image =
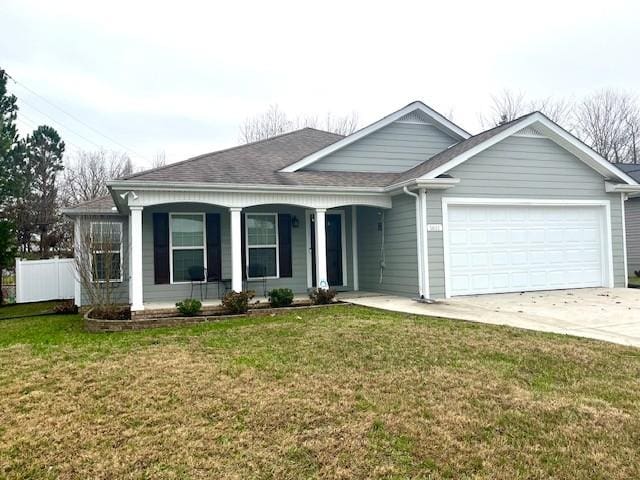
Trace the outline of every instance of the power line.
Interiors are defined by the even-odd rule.
[[[63,109],[36,92],[24,84],[18,81],[6,72],[4,73],[15,83],[47,103],[53,107],[94,132],[122,148],[134,154],[140,158],[146,161],[145,157],[134,150],[126,146],[114,139],[102,133],[101,132],[72,114]]]
[[[17,120],[26,126],[34,130],[38,127],[38,122],[26,116],[23,112],[18,112]],[[69,144],[73,146],[79,150],[83,150],[83,148],[77,144],[67,139],[66,139],[64,144]]]
[[[62,123],[36,107],[23,99],[18,100],[22,102],[41,114],[64,128],[77,136],[99,148],[104,148],[100,145],[91,140],[76,132]]]

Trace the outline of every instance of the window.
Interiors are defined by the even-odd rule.
[[[279,277],[278,258],[278,243],[277,214],[270,214],[246,214],[246,221],[247,254],[248,272],[248,278]]]
[[[170,231],[171,252],[172,258],[171,262],[172,270],[172,283],[187,282],[194,280],[203,280],[206,266],[205,243],[205,229],[204,214],[171,214]]]
[[[94,282],[99,282],[114,281],[118,282],[122,281],[122,223],[118,222],[91,222],[91,246],[92,278]]]

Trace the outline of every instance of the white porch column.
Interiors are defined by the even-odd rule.
[[[359,268],[358,263],[358,252],[357,219],[357,205],[352,205],[351,217],[352,251],[353,277],[353,290],[358,292],[359,288],[359,277],[358,273]]]
[[[235,207],[231,207],[230,210],[231,220],[230,224],[231,230],[231,244],[232,282],[231,287],[234,292],[242,292],[242,242],[241,219],[241,208]]]
[[[326,244],[326,209],[315,209],[315,217],[316,259],[316,288],[328,289],[329,287],[327,277]]]
[[[81,227],[81,220],[78,216],[74,220],[74,257],[78,263],[82,261],[77,259],[82,257],[81,249],[82,243],[81,238],[82,234]],[[82,306],[82,290],[81,277],[79,272],[77,262],[74,265],[74,304],[79,307]],[[18,284],[17,274],[18,270],[16,267],[16,286]],[[17,287],[16,292],[17,294]]]
[[[131,286],[131,311],[140,311],[144,309],[143,302],[143,275],[142,252],[142,213],[143,207],[139,206],[131,206],[130,232],[131,264],[130,278]]]

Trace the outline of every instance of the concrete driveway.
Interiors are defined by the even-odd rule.
[[[382,295],[340,295],[341,299],[355,304],[408,313],[456,319],[499,325],[505,325],[539,331],[573,335],[640,347],[640,289],[621,289],[592,288],[583,289],[457,297],[433,304],[423,304],[407,298]]]

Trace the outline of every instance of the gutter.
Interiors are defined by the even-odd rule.
[[[605,181],[605,191],[608,193],[619,193],[640,194],[640,184],[634,184],[614,183],[609,181]]]
[[[119,189],[154,190],[160,189],[167,190],[173,190],[210,191],[214,189],[217,191],[223,191],[236,192],[240,190],[258,192],[287,192],[296,191],[302,193],[315,193],[319,192],[375,194],[385,193],[387,188],[383,187],[328,186],[302,185],[227,184],[190,182],[167,182],[124,180],[114,180],[106,183],[110,187]]]
[[[384,191],[388,192],[400,189],[404,189],[406,187],[415,186],[423,188],[428,188],[434,190],[442,190],[454,187],[455,186],[460,183],[460,178],[446,177],[445,178],[427,179],[417,178],[401,182],[385,187]]]

